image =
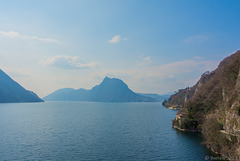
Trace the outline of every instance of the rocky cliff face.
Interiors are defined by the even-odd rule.
[[[216,152],[221,154],[227,158],[231,160],[240,160],[240,51],[237,51],[236,53],[226,58],[221,62],[216,70],[210,73],[205,73],[196,85],[190,88],[194,90],[193,95],[187,100],[183,103],[176,117],[173,121],[173,126],[180,129],[199,131],[202,132],[205,139],[205,144],[211,149]],[[179,100],[182,100],[182,96]]]
[[[198,91],[200,87],[204,84],[213,76],[215,72],[211,72],[211,73],[208,71],[204,73],[201,76],[200,80],[192,87],[188,87],[184,89],[179,89],[175,94],[171,95],[169,99],[168,100],[163,102],[163,105],[168,108],[171,109],[179,109],[183,107],[184,107],[185,103]]]

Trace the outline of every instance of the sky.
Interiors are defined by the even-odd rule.
[[[34,92],[43,97],[60,88],[72,88],[76,89],[83,88],[90,89],[94,86],[101,83],[105,76],[122,79],[134,92],[164,94],[194,85],[204,72],[214,70],[221,60],[240,49],[240,0],[234,0],[163,0],[39,0],[0,0],[0,68],[25,88]]]

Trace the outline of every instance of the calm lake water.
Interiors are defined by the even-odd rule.
[[[206,156],[215,156],[201,144],[201,135],[195,133],[183,132],[179,132],[171,127],[171,120],[175,117],[176,111],[166,109],[162,107],[160,103],[103,103],[81,102],[47,102],[43,103],[28,103],[0,104],[0,160],[177,160],[189,160],[200,161],[205,160]]]

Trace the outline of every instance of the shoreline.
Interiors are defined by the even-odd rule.
[[[190,132],[201,133],[201,131],[197,130],[192,130],[186,129],[182,129],[176,126],[172,126],[173,128],[181,131]]]
[[[205,144],[206,148],[207,148],[213,152],[214,153],[221,156],[223,159],[228,160],[232,160],[230,158],[218,152],[213,150],[210,146]],[[187,132],[202,133],[201,131],[195,130],[182,129],[176,126],[173,126],[171,127],[177,130]]]

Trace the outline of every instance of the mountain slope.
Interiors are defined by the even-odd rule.
[[[29,91],[23,88],[23,87],[13,80],[5,73],[0,69],[0,103],[20,102],[42,102],[42,101],[36,94],[31,91]]]
[[[201,131],[205,139],[205,144],[214,151],[221,154],[229,159],[234,156],[235,157],[240,158],[240,51],[237,51],[236,53],[226,58],[221,62],[216,70],[207,74],[208,78],[205,82],[195,85],[196,89],[194,93],[181,107],[176,117],[173,121],[173,125],[175,128],[189,130]],[[179,97],[179,101],[183,98]]]
[[[80,89],[76,90],[72,89],[62,89],[58,90],[43,98],[44,100],[51,101],[87,101],[106,102],[155,102],[155,99],[151,97],[143,96],[135,93],[131,90],[128,87],[122,80],[115,78],[109,79],[111,78],[105,77],[101,84],[97,85],[90,90]]]
[[[137,94],[142,96],[149,97],[153,98],[156,102],[162,102],[170,97],[170,95],[164,94],[166,95],[153,94],[145,93],[147,94],[143,93],[137,93]]]
[[[43,97],[47,100],[52,100],[56,101],[63,100],[67,100],[69,99],[67,95],[69,93],[75,91],[74,89],[70,88],[62,88],[64,89],[60,89],[56,91],[55,92],[48,95],[49,96]]]
[[[165,100],[162,105],[170,109],[179,109],[184,106],[187,101],[197,92],[199,88],[209,80],[215,73],[214,71],[212,72],[206,72],[202,74],[200,80],[192,87],[188,87],[184,89],[179,89],[176,93],[171,95],[167,101]]]

